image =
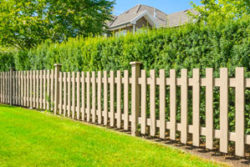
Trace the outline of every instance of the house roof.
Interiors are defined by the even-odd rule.
[[[115,17],[113,21],[109,22],[109,25],[108,25],[110,28],[117,27],[121,25],[127,24],[129,23],[139,16],[142,15],[143,12],[147,11],[148,15],[150,15],[152,19],[153,18],[154,18],[154,22],[158,25],[161,26],[166,25],[167,16],[168,15],[163,12],[159,10],[149,6],[143,5],[136,5],[136,6],[126,11],[118,16]]]
[[[191,15],[190,17],[188,13],[190,13],[188,12],[195,14],[195,15],[199,13],[193,9],[189,9],[187,10],[186,10],[170,14],[167,17],[167,26],[170,27],[174,27],[182,25],[188,22],[192,21]]]
[[[139,4],[132,8],[126,11],[118,16],[113,16],[113,20],[108,23],[109,30],[110,29],[117,29],[122,26],[129,24],[135,24],[133,23],[139,19],[139,18],[144,17],[152,24],[157,27],[167,27],[165,26],[172,27],[179,26],[185,23],[190,21],[191,17],[188,15],[188,11],[195,14],[199,14],[193,9],[191,9],[178,12],[167,15],[167,14],[153,7],[148,6]]]

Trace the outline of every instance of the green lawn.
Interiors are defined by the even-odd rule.
[[[17,107],[11,107],[0,104],[0,167],[11,166],[18,167],[25,166],[29,167],[38,166],[68,166],[66,167],[81,166],[85,167],[94,166],[147,166],[145,167],[154,166],[176,166],[210,166],[220,166],[220,165],[210,161],[203,160],[199,158],[175,149],[152,143],[141,139],[118,133],[108,129],[87,125],[67,119],[54,116],[52,114],[44,112],[42,113],[32,110],[24,109]]]

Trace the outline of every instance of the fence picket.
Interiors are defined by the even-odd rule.
[[[205,79],[206,85],[206,105],[205,103],[206,109],[206,114],[205,112],[206,120],[206,148],[211,149],[213,149],[214,130],[213,121],[213,83],[213,69],[211,68],[207,68],[206,71],[206,81]]]
[[[46,84],[47,82],[47,86],[46,89],[47,87],[46,98],[47,110],[50,110],[50,70],[47,70],[47,80]]]
[[[43,70],[43,109],[46,110],[46,70]]]
[[[59,108],[58,106],[59,110],[59,115],[61,115],[63,111],[63,87],[62,89],[63,83],[63,78],[62,74],[64,73],[60,72],[59,73],[59,100],[58,98],[59,102]]]
[[[68,90],[67,96],[68,100],[67,107],[68,105],[67,115],[69,118],[71,115],[70,116],[71,112],[71,73],[70,72],[66,73],[68,74],[68,81],[67,85],[68,87],[67,86]]]
[[[21,80],[22,82],[21,77],[21,71],[17,71],[17,82],[16,80],[17,84],[17,89],[18,89],[16,93],[17,93],[17,105],[20,106],[21,106],[21,92],[22,94],[21,89],[22,85],[21,87]],[[7,94],[8,88],[7,86],[5,91],[6,91]],[[8,98],[7,101],[5,102],[8,102]],[[8,79],[7,77],[6,79]]]
[[[17,89],[18,91],[17,84],[17,71],[15,71],[14,74],[15,78],[14,76],[15,80],[14,78],[15,91],[14,95],[15,99],[14,97],[15,105],[17,105]],[[30,89],[29,90],[30,92]]]
[[[33,73],[32,78],[32,89],[33,87],[32,92],[32,108],[35,108],[35,104],[36,106],[35,102],[36,104],[35,95],[36,89],[35,76],[36,78],[35,70],[33,70],[32,73]]]
[[[2,77],[3,72],[0,72],[0,93],[1,91],[0,96],[0,102],[3,103],[3,87],[2,89],[3,83],[3,75]]]
[[[129,75],[128,70],[124,70],[124,84],[123,82],[124,88],[124,130],[129,130],[129,101],[128,103],[129,99]],[[104,86],[104,90],[105,92],[105,88]]]
[[[160,137],[161,139],[165,139],[166,127],[166,120],[165,122],[166,114],[165,107],[166,91],[166,83],[165,74],[165,70],[160,70],[159,73],[160,78],[159,79],[160,82],[159,89],[160,92],[159,93],[160,105],[159,103],[160,109]]]
[[[235,154],[238,156],[244,156],[245,154],[245,131],[245,126],[244,111],[245,107],[244,90],[245,85],[244,76],[244,68],[242,67],[238,67],[235,71],[235,78],[237,82],[236,81],[235,90],[235,111],[236,109],[235,116],[235,132],[236,136],[235,145],[236,149],[235,150]]]
[[[104,125],[107,125],[108,121],[108,84],[107,71],[104,71],[103,76],[104,90]]]
[[[72,115],[71,115],[73,120],[74,118],[75,120],[75,108],[76,110],[75,101],[76,101],[75,96],[75,88],[76,90],[75,83],[76,83],[75,76],[75,72],[72,72],[72,79],[71,77],[72,81]]]
[[[36,72],[37,71],[33,70],[33,78],[31,79],[33,79],[32,83],[33,81],[33,86],[32,95],[33,99],[32,97],[33,101],[33,107],[31,108],[36,108]]]
[[[101,99],[101,95],[102,89],[101,90],[102,86],[102,80],[101,71],[98,71],[98,77],[97,82],[98,86],[97,86],[98,88],[97,93],[98,91],[97,96],[97,104],[98,102],[97,106],[98,110],[97,108],[98,112],[98,124],[102,124],[102,110],[101,101],[102,103]]]
[[[24,106],[24,71],[21,71],[21,106]],[[10,83],[9,82],[9,84],[10,84]]]
[[[3,103],[6,103],[5,99],[6,93],[5,85],[6,79],[5,74],[6,76],[6,72],[3,72]]]
[[[26,80],[25,78],[25,84],[26,90],[25,91],[26,93],[25,98],[26,96],[25,102],[26,100],[25,105],[27,108],[29,105],[29,101],[28,92],[29,94],[28,90],[29,90],[28,86],[29,80],[28,71],[25,72],[25,76]]]
[[[81,76],[82,94],[81,92],[82,102],[81,117],[82,120],[85,120],[86,111],[85,108],[85,74],[86,73],[82,72]]]
[[[80,118],[80,72],[77,72],[77,82],[76,80],[77,84],[77,114],[76,119],[79,120]]]
[[[64,104],[63,113],[64,118],[65,117],[67,113],[67,73],[65,72],[63,72],[63,82],[64,80],[63,84],[63,88],[64,86],[63,91],[63,106]]]
[[[193,83],[192,88],[193,86],[192,94],[193,102],[192,100],[193,114],[193,118],[192,116],[193,122],[193,145],[197,147],[200,145],[200,73],[199,69],[193,69]]]
[[[87,122],[91,121],[90,120],[90,72],[87,72],[86,82],[87,80],[86,85],[87,91],[86,89],[87,93],[87,98],[86,96],[87,100],[87,111],[86,109],[87,117]]]
[[[146,106],[147,100],[146,102],[147,96],[147,81],[146,72],[145,70],[141,70],[141,134],[146,134],[147,120],[146,110]]]
[[[150,70],[150,122],[151,120],[150,127],[150,134],[151,136],[155,136],[156,132],[156,120],[155,103],[155,99],[156,83],[155,70]]]
[[[228,114],[228,94],[229,88],[228,73],[228,69],[226,68],[221,68],[220,71],[220,151],[224,153],[227,153],[228,151]]]
[[[50,75],[51,83],[51,95],[50,93],[51,99],[51,111],[54,111],[55,109],[55,102],[54,104],[55,100],[55,95],[54,97],[55,93],[55,71],[53,70],[51,70],[51,77]]]
[[[121,126],[121,115],[122,117],[121,110],[121,90],[122,92],[121,87],[121,73],[118,69],[116,79],[117,82],[116,85],[117,86],[116,89],[116,94],[117,92],[116,98],[117,106],[116,110],[117,116],[117,128],[119,128],[120,130]]]
[[[6,85],[6,89],[7,97],[6,95],[7,99],[6,97],[6,103],[9,104],[9,95],[10,97],[9,92],[9,72],[6,72],[6,76],[7,80]]]
[[[172,69],[171,71],[170,69],[170,139],[172,140],[176,140],[176,71]]]
[[[0,72],[0,103],[3,103],[2,99],[3,91],[2,93],[2,88],[3,82],[2,84],[3,79],[2,78],[2,73],[4,72]]]
[[[110,113],[109,111],[110,115],[110,126],[113,127],[114,127],[114,120],[115,122],[114,113],[114,72],[112,71],[110,71],[110,79],[109,77],[110,81],[109,79],[110,83]]]
[[[10,96],[10,94],[8,94],[8,97]],[[8,93],[11,93],[7,90]],[[9,81],[8,81],[9,82]],[[8,84],[9,84],[9,83]]]
[[[182,69],[181,72],[181,143],[185,144],[187,143],[188,135],[188,80],[187,71],[186,69]]]
[[[27,92],[27,82],[26,78],[27,74],[27,71],[24,71],[23,74],[24,74],[23,79],[24,77],[23,81],[24,79],[23,85],[24,83],[24,93],[23,97],[24,101],[24,105],[26,108],[27,104],[27,94],[26,96]],[[12,87],[13,85],[13,83],[11,83]],[[13,82],[13,78],[12,81]]]
[[[33,108],[33,86],[34,88],[33,81],[33,70],[31,70],[30,73],[30,92],[29,90],[30,96],[30,107]]]
[[[95,123],[96,119],[96,81],[95,72],[92,72],[92,81],[91,79],[92,83],[92,113],[91,111],[92,115],[92,123]]]
[[[39,106],[39,91],[40,93],[39,89],[40,85],[39,77],[40,79],[39,74],[39,70],[36,70],[36,93],[35,91],[36,95],[36,107],[38,110]]]

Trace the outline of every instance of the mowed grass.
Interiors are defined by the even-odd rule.
[[[86,167],[121,166],[146,166],[144,167],[154,166],[158,167],[163,166],[177,167],[178,166],[206,166],[210,167],[223,165],[214,162],[202,159],[173,148],[167,147],[127,135],[103,128],[84,124],[64,118],[61,118],[45,112],[42,113],[37,111],[3,105],[0,105],[0,167],[11,166],[16,167],[50,166],[54,167],[65,166],[69,167],[78,166]]]

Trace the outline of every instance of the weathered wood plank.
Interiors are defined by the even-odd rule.
[[[122,115],[121,110],[121,90],[122,92],[121,87],[121,73],[118,69],[116,77],[117,78],[116,89],[116,94],[117,92],[116,98],[117,106],[116,110],[117,116],[117,128],[121,128],[121,119]]]
[[[155,136],[156,134],[156,119],[155,102],[156,100],[155,99],[156,83],[155,70],[150,70],[150,80],[151,78],[150,85],[150,122],[151,120],[150,129],[150,134],[151,136]]]
[[[83,120],[84,122],[86,114],[85,107],[85,102],[86,104],[85,99],[85,93],[86,95],[85,91],[86,87],[85,89],[85,74],[86,73],[82,72],[81,77],[81,85],[82,91],[81,95],[82,99],[82,103],[81,116],[81,120]]]
[[[72,79],[71,77],[72,81],[72,108],[71,106],[72,110],[72,115],[71,113],[72,119],[76,119],[75,118],[76,105],[75,102],[76,102],[75,93],[76,85],[75,87],[76,80],[75,76],[75,72],[72,72]]]
[[[172,69],[171,71],[170,69],[170,139],[172,140],[176,140],[176,125],[177,127],[176,122],[176,71]]]
[[[114,109],[114,71],[110,71],[110,79],[109,77],[110,81],[110,126],[113,127],[114,127],[115,118],[113,117],[115,117],[114,114],[115,116]]]
[[[63,106],[64,104],[63,115],[66,116],[67,114],[67,73],[65,72],[63,72],[63,78],[64,76],[63,81],[64,79],[63,85],[64,83],[63,88]]]
[[[104,78],[104,125],[107,125],[108,121],[108,84],[107,71],[104,71],[104,72],[103,76],[104,74],[103,80]]]
[[[145,70],[141,70],[141,134],[146,134],[146,126],[147,128],[146,121],[147,117],[146,112],[147,100],[146,102],[147,94],[147,85],[146,72]]]
[[[68,81],[67,86],[68,90],[67,95],[67,101],[68,99],[67,107],[68,105],[67,110],[67,116],[70,117],[71,115],[71,74],[69,71],[67,74],[67,79],[68,77],[67,81],[68,79],[67,83]]]
[[[228,69],[226,68],[221,68],[220,71],[220,151],[224,153],[227,153],[228,151],[228,136],[229,138],[228,132],[229,128],[228,127],[228,104],[229,86],[228,73]]]
[[[245,86],[244,69],[243,67],[239,67],[234,71],[236,72],[235,76],[237,83],[236,81],[235,94],[235,111],[236,109],[235,118],[235,132],[236,136],[235,145],[235,154],[242,157],[245,156],[245,134],[245,117],[244,119],[245,109]]]
[[[80,93],[80,72],[77,72],[77,82],[76,80],[77,84],[77,111],[76,109],[77,114],[76,119],[79,120],[80,118],[80,107],[81,109],[80,104],[80,96],[81,98]]]
[[[92,123],[95,123],[96,121],[96,79],[95,74],[96,76],[95,72],[92,72],[92,80],[91,78],[92,86],[92,113],[91,111],[92,117]]]
[[[214,136],[213,129],[214,131],[213,120],[213,84],[214,86],[213,77],[213,69],[211,68],[207,68],[206,71],[206,105],[206,148],[209,149],[213,149],[213,144]]]
[[[97,108],[98,112],[98,124],[102,124],[102,107],[101,103],[102,103],[101,99],[102,87],[102,78],[101,71],[98,71],[98,76],[97,81],[98,79],[97,84],[98,84],[97,87],[98,87],[97,90],[98,88],[97,93],[97,104],[98,102],[97,106],[98,110]]]
[[[193,118],[192,116],[193,122],[193,145],[197,147],[200,146],[200,73],[199,69],[193,69],[193,85],[192,96],[193,100],[192,104],[193,108]]]
[[[87,95],[87,111],[86,109],[87,115],[87,122],[91,121],[90,120],[90,72],[87,72],[87,79],[86,77],[87,81],[87,84],[86,82],[87,87],[87,91],[86,89]]]
[[[166,82],[165,75],[165,70],[160,70],[159,73],[160,78],[159,79],[160,83],[159,88],[160,92],[159,93],[160,98],[159,96],[160,102],[159,100],[160,114],[160,137],[161,139],[165,139],[166,127],[166,120],[165,122],[166,114],[165,107],[166,91],[166,84],[165,80]]]
[[[128,70],[124,70],[124,130],[129,130],[129,75]],[[105,88],[104,89],[105,91]]]
[[[181,143],[186,144],[187,144],[188,134],[188,82],[187,69],[182,69],[181,72]]]

